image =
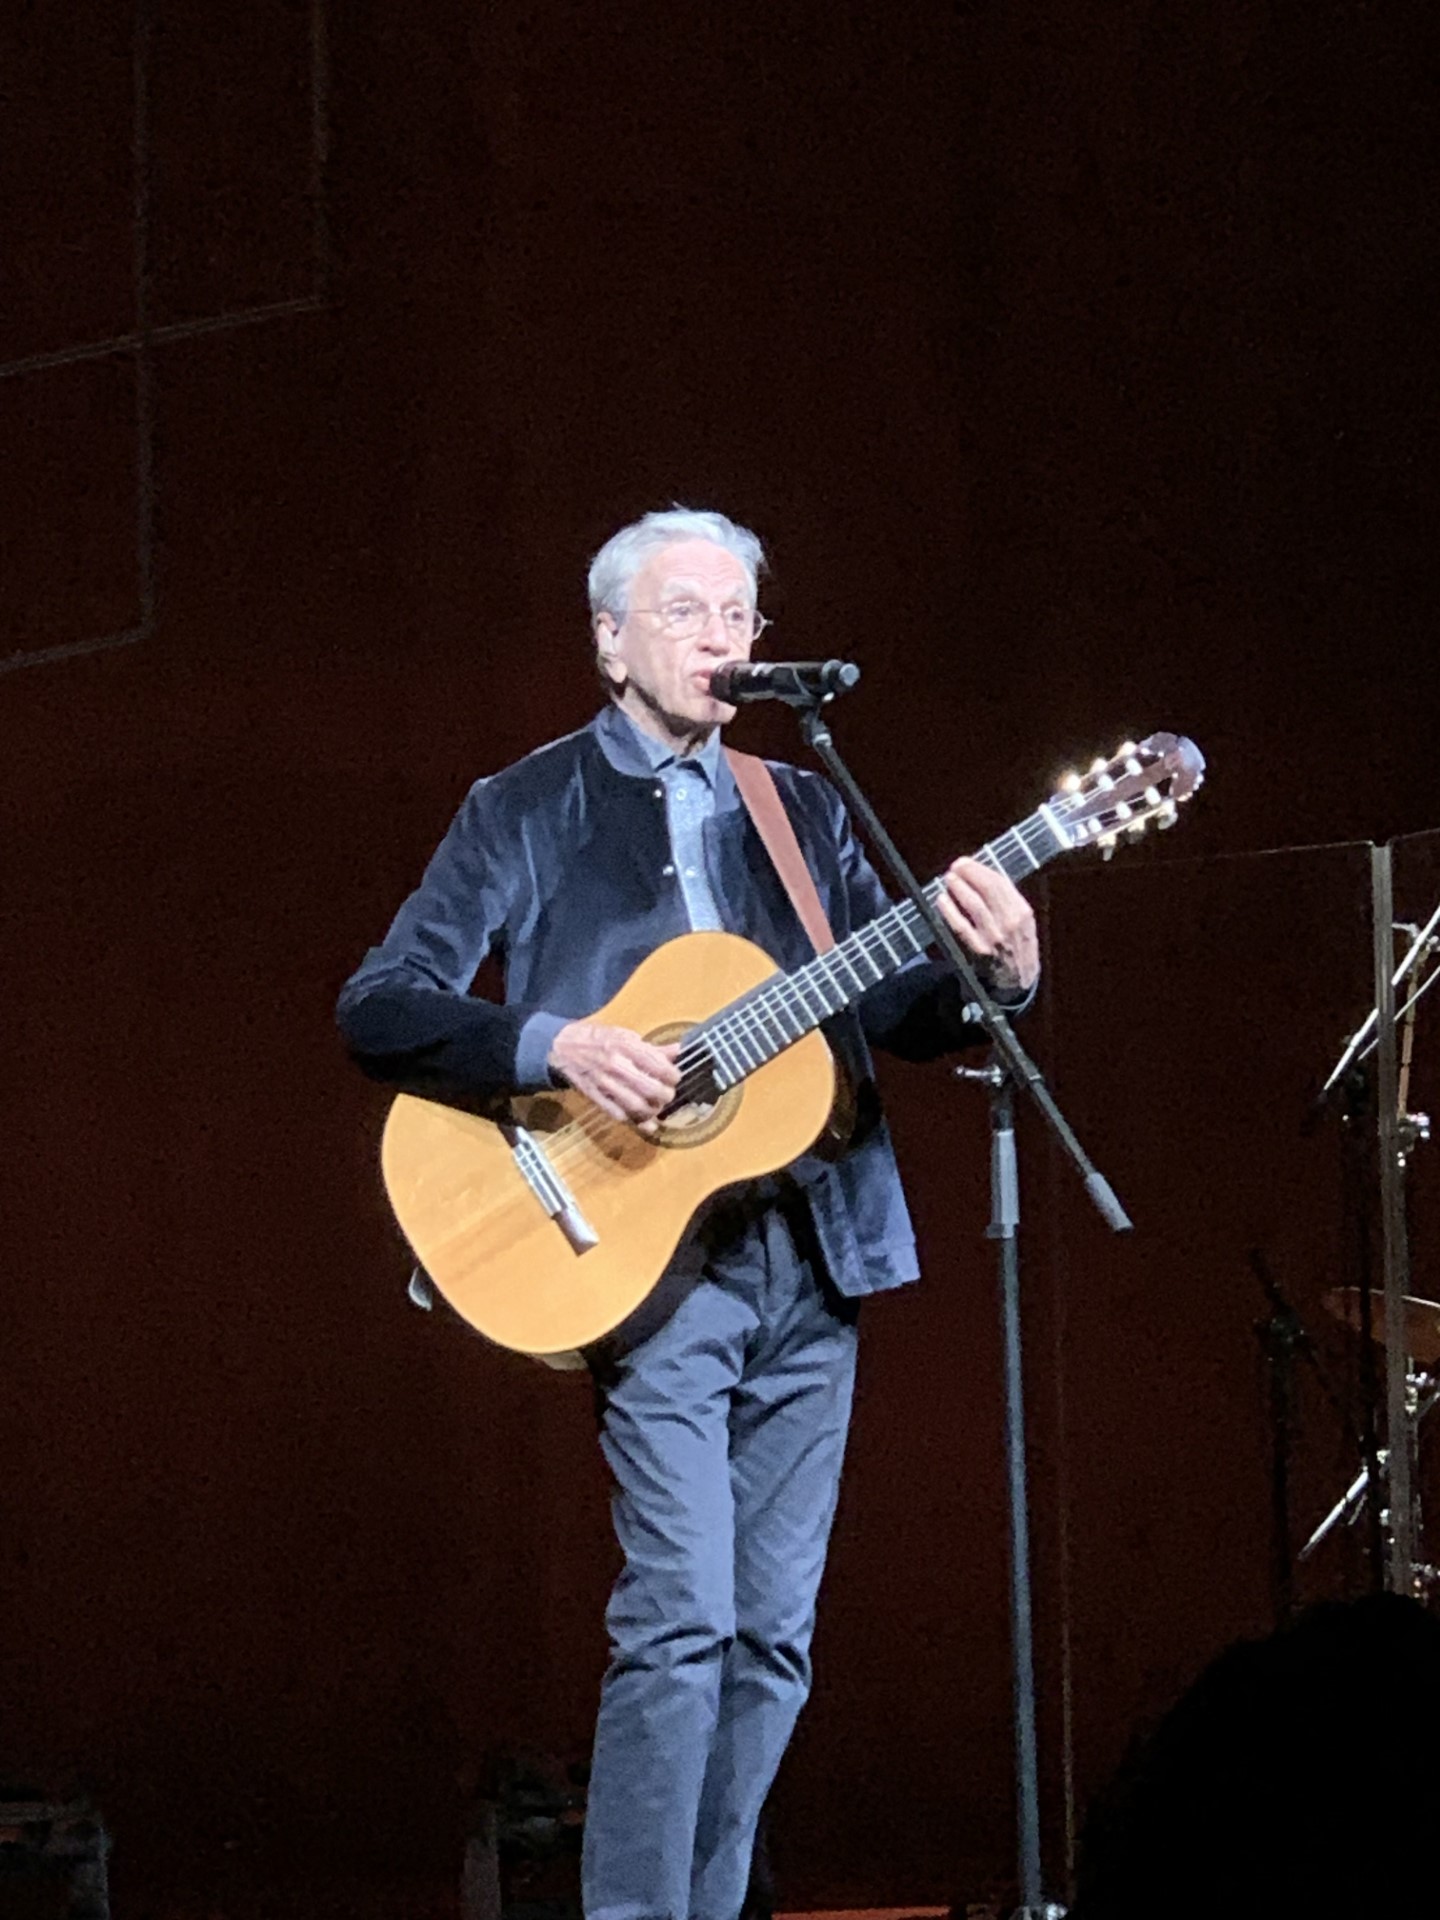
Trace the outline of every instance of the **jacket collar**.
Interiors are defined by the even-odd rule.
[[[596,716],[593,727],[604,756],[617,771],[636,777],[644,777],[681,762],[681,757],[672,749],[640,728],[619,706],[612,702]],[[722,762],[720,729],[716,727],[697,754],[684,756],[685,764],[696,766],[712,789],[718,791]]]

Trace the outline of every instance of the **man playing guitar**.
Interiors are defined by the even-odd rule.
[[[588,1920],[736,1920],[744,1897],[757,1817],[810,1685],[809,1645],[850,1414],[859,1298],[917,1278],[913,1236],[874,1086],[869,1045],[924,1060],[983,1040],[954,978],[919,956],[824,1024],[855,1095],[854,1129],[839,1157],[810,1154],[707,1209],[648,1305],[590,1351],[623,1568],[606,1613],[612,1652],[602,1691],[585,1828],[584,1897]],[[720,738],[734,711],[709,691],[718,665],[747,658],[764,622],[755,605],[764,556],[757,537],[720,514],[674,509],[624,527],[594,556],[589,579],[593,640],[610,701],[590,725],[475,783],[412,896],[343,990],[338,1017],[351,1052],[368,1073],[426,1099],[468,1107],[551,1087],[573,1088],[612,1122],[652,1135],[682,1086],[678,1047],[594,1017],[647,955],[691,929],[729,929],[793,969],[814,951],[743,802]],[[887,900],[832,788],[815,773],[775,764],[769,771],[837,939],[880,915]],[[1009,878],[974,859],[948,868],[938,906],[1005,1005],[1025,1005],[1039,973],[1034,915]],[[468,993],[481,961],[493,952],[505,971],[502,1004]]]

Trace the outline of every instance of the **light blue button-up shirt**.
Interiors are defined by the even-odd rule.
[[[714,729],[699,752],[682,756],[640,727],[614,702],[599,715],[595,728],[602,751],[616,770],[633,777],[654,777],[666,803],[670,858],[656,877],[657,890],[678,883],[692,930],[720,930],[722,923],[705,861],[704,830],[706,821],[738,804],[738,789],[723,757],[720,729]],[[521,1029],[516,1058],[516,1078],[521,1087],[545,1083],[549,1053],[556,1034],[568,1021],[563,1017],[538,1012]]]
[[[621,708],[613,704],[599,718],[597,730],[603,751],[617,770],[631,774],[654,774],[665,794],[671,858],[658,877],[661,882],[673,879],[679,883],[692,930],[719,930],[722,924],[704,861],[704,825],[719,809],[722,763],[720,730],[714,728],[699,752],[682,756],[635,724]],[[725,767],[725,782],[733,791],[733,780]]]

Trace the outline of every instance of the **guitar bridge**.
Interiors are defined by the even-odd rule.
[[[549,1216],[555,1221],[574,1252],[581,1254],[598,1245],[598,1236],[583,1215],[573,1195],[555,1170],[543,1149],[525,1127],[512,1123],[503,1128],[519,1170]]]

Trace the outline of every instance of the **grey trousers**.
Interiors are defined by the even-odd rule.
[[[810,1647],[817,1593],[835,1508],[852,1396],[857,1332],[855,1304],[838,1298],[824,1278],[803,1217],[794,1207],[769,1209],[685,1288],[669,1319],[607,1365],[600,1378],[602,1447],[613,1477],[613,1519],[625,1562],[606,1613],[612,1654],[602,1691],[586,1820],[583,1877],[586,1920],[736,1920],[746,1890],[757,1818],[810,1686]]]

